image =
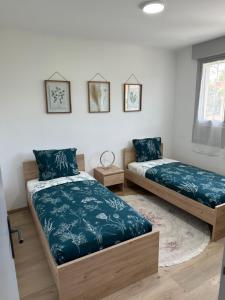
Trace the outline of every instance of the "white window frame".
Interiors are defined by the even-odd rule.
[[[225,62],[225,55],[220,55],[222,56],[210,57],[212,58],[199,59],[198,62],[197,72],[196,91],[195,112],[195,119],[194,121],[199,123],[203,125],[206,124],[213,126],[214,125],[219,125],[224,127],[225,125],[225,113],[223,122],[218,121],[204,120],[199,120],[198,118],[199,114],[200,102],[200,96],[201,90],[202,78],[203,68],[204,64],[208,63],[212,63],[217,61],[224,60]]]

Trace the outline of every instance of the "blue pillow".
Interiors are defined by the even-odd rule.
[[[76,160],[76,148],[68,148],[70,149],[50,150],[33,150],[33,152],[35,156],[39,171],[39,180],[41,181],[50,180],[56,178],[70,176],[78,175],[79,173],[78,166]]]
[[[160,146],[161,146],[161,137],[157,137],[155,138],[135,139],[134,138],[133,143],[136,153],[136,160],[137,162],[141,162],[159,159],[162,158]]]

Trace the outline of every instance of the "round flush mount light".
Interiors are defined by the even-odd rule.
[[[144,2],[141,6],[142,9],[144,13],[149,14],[157,14],[162,12],[165,8],[165,4],[161,1],[154,0],[156,1],[150,1]]]

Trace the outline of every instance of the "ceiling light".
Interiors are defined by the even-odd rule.
[[[156,14],[162,12],[165,8],[165,4],[160,1],[154,0],[156,1],[150,1],[143,3],[142,8],[143,12],[147,14]]]

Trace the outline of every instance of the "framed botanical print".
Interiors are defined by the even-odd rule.
[[[89,112],[92,113],[99,113],[110,112],[110,82],[104,81],[88,81],[88,102]]]
[[[70,113],[72,112],[71,103],[71,96],[70,81],[50,80],[45,80],[46,103],[46,107],[47,113]]]
[[[130,112],[141,111],[142,105],[142,85],[140,84],[124,84],[124,112]]]

